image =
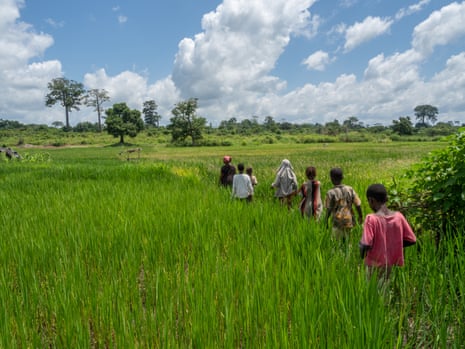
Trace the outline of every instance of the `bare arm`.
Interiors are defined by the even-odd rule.
[[[329,224],[328,223],[331,216],[331,210],[327,208],[326,209],[326,210],[324,222],[326,228],[327,228]]]
[[[358,215],[358,223],[361,225],[363,222],[363,216],[361,206],[356,206],[356,210]]]
[[[360,254],[361,259],[363,259],[365,258],[367,253],[370,248],[371,250],[371,246],[367,245],[365,245],[360,242],[359,244]]]

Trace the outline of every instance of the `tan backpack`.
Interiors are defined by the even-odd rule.
[[[336,201],[334,216],[333,221],[333,225],[341,229],[351,229],[354,225],[354,219],[352,210],[352,206],[353,200],[349,192],[340,187],[338,187],[342,194],[340,199]]]

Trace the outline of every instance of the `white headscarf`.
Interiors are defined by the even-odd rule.
[[[289,160],[287,159],[283,159],[280,166],[276,173],[276,177],[273,186],[276,186],[278,189],[276,193],[277,196],[285,196],[289,195],[294,192],[297,188],[297,178],[294,172],[294,170]]]
[[[294,177],[295,177],[293,168],[289,160],[287,159],[283,159],[279,168],[277,171],[277,176],[281,177],[284,176],[289,176],[291,172]]]

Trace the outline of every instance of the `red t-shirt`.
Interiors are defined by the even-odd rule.
[[[395,265],[400,266],[404,265],[403,242],[407,241],[412,243],[416,243],[416,238],[410,226],[404,216],[399,212],[393,212],[391,215],[385,216],[374,214],[368,214],[365,219],[361,244],[372,247],[368,251],[365,260],[365,264],[369,266],[391,266]]]

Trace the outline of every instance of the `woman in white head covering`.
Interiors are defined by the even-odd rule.
[[[275,197],[279,198],[282,204],[286,203],[289,209],[291,208],[292,202],[292,198],[296,195],[298,186],[297,178],[294,172],[292,165],[288,159],[284,159],[276,173],[275,179],[271,186],[276,189]]]

